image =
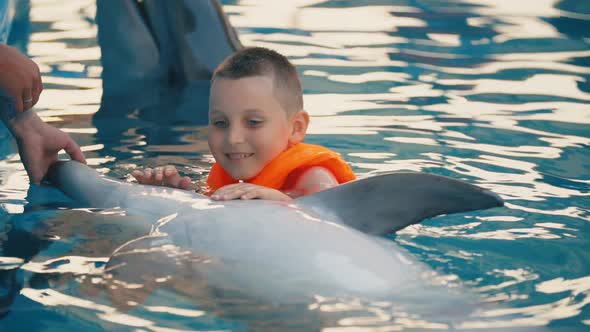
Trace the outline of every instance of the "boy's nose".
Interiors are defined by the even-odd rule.
[[[243,143],[244,141],[244,134],[242,129],[240,128],[236,128],[236,126],[234,126],[227,131],[227,139],[228,143],[232,144]]]

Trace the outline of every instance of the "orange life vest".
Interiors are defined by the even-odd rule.
[[[317,145],[303,143],[299,143],[284,151],[263,168],[263,170],[253,178],[246,180],[246,182],[279,190],[282,189],[289,176],[294,172],[303,173],[303,171],[311,167],[318,166],[328,169],[335,177],[339,183],[343,183],[356,179],[355,175],[350,167],[339,154],[327,148]],[[218,163],[214,163],[207,180],[208,190],[209,195],[225,185],[236,183],[239,181],[233,179]]]

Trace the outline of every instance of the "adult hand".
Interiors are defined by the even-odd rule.
[[[218,189],[210,198],[214,200],[226,200],[243,199],[241,200],[259,199],[283,201],[290,201],[292,198],[278,190],[248,183],[238,183],[227,185]]]
[[[12,98],[18,112],[22,112],[31,108],[37,103],[40,94],[43,88],[40,72],[37,64],[14,48],[0,43],[0,89]]]
[[[58,160],[58,152],[63,149],[72,159],[82,163],[86,163],[85,158],[80,148],[68,134],[44,122],[33,112],[27,112],[18,115],[15,119],[11,120],[7,123],[17,142],[19,153],[28,175],[30,179],[31,183],[38,184],[43,180],[51,164]]]

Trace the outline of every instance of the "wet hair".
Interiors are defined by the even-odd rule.
[[[295,67],[286,57],[275,51],[267,48],[259,47],[250,47],[239,50],[228,57],[217,67],[212,76],[212,81],[218,78],[237,79],[256,76],[267,75],[272,75],[274,85],[273,92],[278,101],[287,112],[288,115],[292,115],[298,111],[303,110],[302,86]]]

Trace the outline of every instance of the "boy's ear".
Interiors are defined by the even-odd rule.
[[[290,146],[296,144],[302,141],[306,134],[309,122],[309,114],[305,111],[301,110],[294,114],[291,119],[291,133],[289,139]]]

